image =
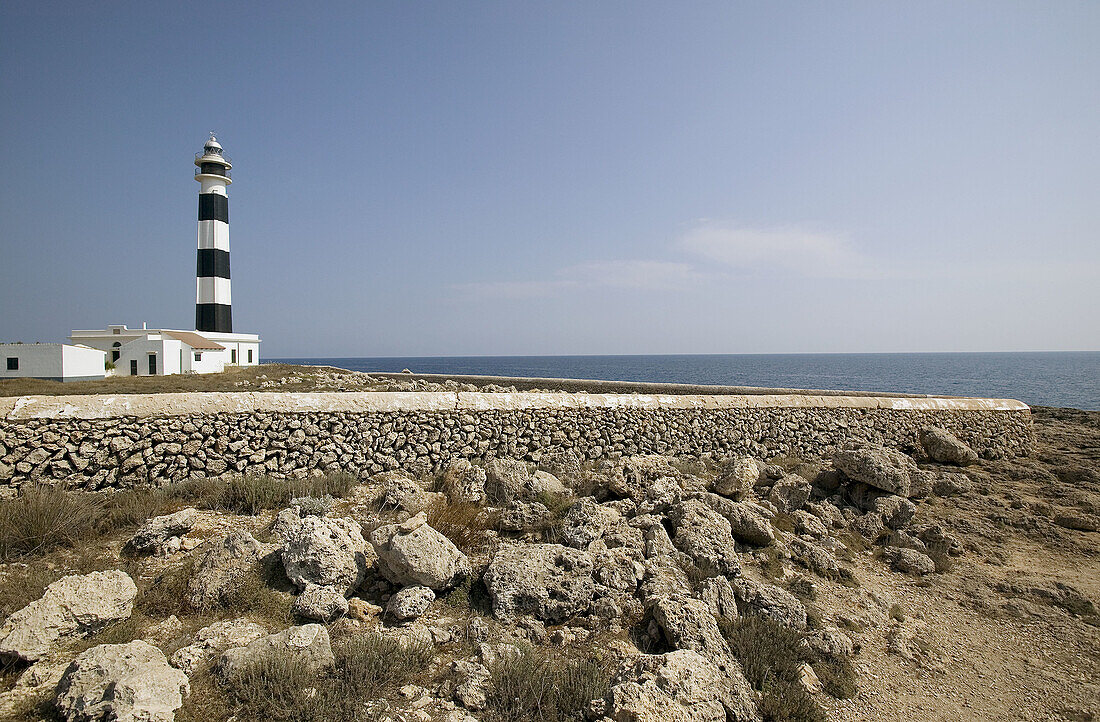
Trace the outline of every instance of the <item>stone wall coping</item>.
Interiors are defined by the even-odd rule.
[[[151,418],[176,416],[273,412],[279,413],[468,412],[575,409],[730,409],[753,408],[876,409],[915,411],[939,410],[958,411],[1030,411],[1029,407],[1018,400],[946,397],[884,397],[790,394],[756,395],[599,394],[552,392],[485,393],[481,392],[323,392],[301,393],[262,392],[210,392],[112,395],[29,396],[0,398],[0,418],[10,421],[38,419],[101,419],[121,417]]]

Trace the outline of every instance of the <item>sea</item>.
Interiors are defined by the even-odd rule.
[[[416,373],[537,377],[865,391],[882,391],[1016,399],[1031,405],[1068,407],[1100,411],[1100,352],[1005,352],[999,353],[790,354],[563,356],[506,356],[370,358],[300,358],[266,359],[271,362],[332,366],[362,372],[400,372],[406,368]]]

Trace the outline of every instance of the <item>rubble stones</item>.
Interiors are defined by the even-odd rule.
[[[422,616],[436,599],[436,595],[430,588],[423,586],[411,586],[403,589],[391,597],[386,606],[386,613],[388,617],[400,622],[406,622]]]
[[[581,549],[585,549],[593,542],[600,538],[611,525],[622,518],[619,512],[611,508],[602,506],[590,497],[582,497],[569,508],[562,518],[561,539],[566,545]]]
[[[936,569],[934,561],[928,555],[913,549],[891,546],[884,549],[884,554],[892,569],[898,572],[917,575],[926,575],[934,573]]]
[[[483,502],[485,498],[486,471],[482,468],[472,465],[468,459],[454,459],[448,466],[443,479],[443,490],[452,503],[470,503],[479,504]]]
[[[592,603],[594,590],[592,557],[586,552],[555,544],[517,544],[503,546],[495,554],[484,576],[484,583],[490,594],[494,616],[505,620],[521,614],[529,614],[545,622],[560,622],[586,611]]]
[[[110,571],[66,576],[50,584],[39,599],[11,614],[0,626],[0,655],[13,656],[26,661],[37,661],[62,642],[94,632],[109,623],[129,618],[133,611],[137,588],[130,576],[121,571]]]
[[[169,515],[155,517],[145,522],[129,541],[128,545],[136,551],[148,553],[156,552],[163,549],[170,538],[181,536],[191,530],[197,518],[197,511],[191,507]]]
[[[235,529],[225,535],[209,539],[198,548],[199,558],[192,576],[188,583],[188,601],[193,608],[204,610],[218,606],[234,591],[240,579],[254,570],[260,562],[261,545],[250,533],[240,529]]]
[[[672,649],[688,649],[698,652],[712,661],[723,661],[729,657],[730,649],[706,603],[697,599],[678,597],[668,597],[658,600],[652,607],[653,616],[659,627],[666,641]]]
[[[711,487],[715,493],[738,500],[745,494],[751,491],[760,474],[758,463],[754,458],[747,456],[737,456],[724,462],[720,467],[717,475]]]
[[[742,613],[754,613],[769,617],[774,621],[792,629],[800,630],[806,627],[807,620],[805,608],[799,600],[787,591],[773,585],[758,583],[746,578],[731,580],[731,585],[739,602],[739,608]]]
[[[267,631],[259,625],[246,619],[238,619],[217,622],[201,629],[197,632],[193,643],[176,651],[171,658],[171,665],[184,671],[189,676],[226,649],[244,646],[257,639],[266,635]]]
[[[809,498],[811,487],[810,483],[798,475],[792,474],[779,479],[773,486],[768,496],[768,500],[781,512],[791,513],[801,508]]]
[[[978,463],[979,459],[978,454],[949,431],[939,427],[931,426],[922,429],[919,436],[920,442],[925,451],[932,460],[942,463],[952,464],[958,466],[968,466]]]
[[[910,458],[898,451],[882,447],[864,447],[837,451],[833,459],[833,464],[851,480],[861,482],[890,493],[902,496],[909,496],[911,488],[910,474],[919,471]]]
[[[300,626],[294,626],[280,632],[256,639],[245,646],[228,649],[222,655],[219,661],[219,670],[223,675],[230,676],[273,654],[288,657],[297,665],[312,671],[333,667],[334,659],[328,633],[321,624],[307,624]]]
[[[302,589],[315,585],[334,588],[346,596],[355,590],[363,580],[367,569],[373,561],[373,552],[363,536],[358,522],[349,518],[330,518],[310,516],[303,519],[291,530],[282,546],[282,560],[288,579]]]
[[[342,591],[331,586],[323,586],[315,584],[308,584],[304,590],[296,599],[292,608],[292,612],[302,618],[325,622],[330,622],[347,613],[349,609],[349,603]]]
[[[100,720],[110,720],[118,722],[172,722],[190,688],[187,677],[183,672],[170,666],[161,650],[141,640],[137,640],[124,644],[106,644],[93,647],[80,654],[67,668],[57,688],[55,703],[58,712],[68,722],[94,722]]]
[[[381,526],[372,533],[370,539],[378,558],[378,568],[387,579],[400,585],[422,585],[438,591],[453,587],[460,579],[471,572],[468,558],[445,536],[428,525],[424,514],[420,513],[405,522]]]
[[[675,528],[673,543],[676,548],[688,555],[699,569],[707,576],[720,575],[735,576],[741,573],[740,563],[736,551],[729,521],[699,500],[690,499],[677,506],[670,515]]]

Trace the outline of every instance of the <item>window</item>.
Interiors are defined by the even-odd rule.
[[[148,371],[150,375],[157,375],[157,359],[156,354],[149,354],[148,359]]]
[[[134,376],[138,375],[138,362],[135,358],[130,361],[130,375]]]
[[[231,363],[236,365],[237,361],[237,350],[235,349],[231,349]]]
[[[114,342],[112,345],[112,362],[119,360],[120,356],[120,352],[121,342]]]
[[[195,350],[194,355],[194,361],[198,362],[201,361],[201,352]]]
[[[19,361],[18,357],[7,357],[7,370],[11,371],[19,369]]]
[[[253,351],[254,350],[250,349],[247,352],[247,361],[250,365],[253,361]]]
[[[120,334],[120,329],[116,328],[117,329],[113,329],[113,334],[117,334],[116,335]]]

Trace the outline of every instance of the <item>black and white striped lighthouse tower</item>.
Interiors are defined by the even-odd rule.
[[[232,165],[229,158],[223,155],[222,148],[212,132],[210,138],[205,144],[202,152],[195,155],[195,180],[201,183],[198,212],[198,243],[195,327],[197,331],[232,333],[232,323],[230,281],[229,226],[227,186],[232,183],[230,171]]]

